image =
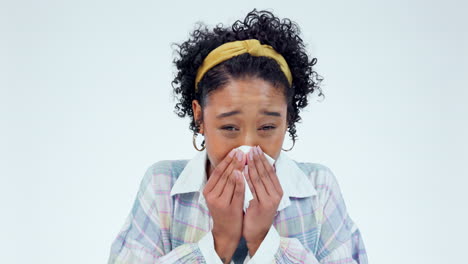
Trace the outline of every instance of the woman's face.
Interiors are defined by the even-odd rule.
[[[210,164],[207,164],[207,176],[211,175],[212,170],[221,162],[232,149],[242,145],[255,146],[259,145],[265,153],[276,160],[280,153],[287,128],[286,116],[287,112],[287,105],[282,91],[264,80],[257,78],[248,78],[244,79],[233,80],[223,87],[211,93],[203,110],[203,121],[200,125],[200,134],[204,134],[206,149]],[[195,120],[201,120],[202,110],[198,101],[194,100],[192,104]]]

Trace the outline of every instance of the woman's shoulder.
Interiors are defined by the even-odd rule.
[[[304,173],[308,178],[314,186],[316,190],[320,193],[332,191],[341,192],[339,185],[338,180],[334,173],[330,167],[322,163],[314,162],[306,162],[293,160],[297,165]]]
[[[179,159],[177,160],[160,160],[153,163],[147,168],[147,171],[150,171],[153,175],[157,174],[174,175],[178,175],[182,171],[189,161],[188,159]]]
[[[188,159],[181,159],[177,160],[161,160],[154,162],[147,166],[144,175],[141,180],[140,189],[144,190],[152,186],[157,186],[158,190],[170,190],[174,184],[175,181],[189,161]]]
[[[330,171],[330,168],[327,166],[321,163],[313,162],[301,161],[293,160],[298,166],[300,168],[306,173],[308,174],[311,173],[316,173]]]
[[[312,177],[312,176],[316,177],[320,176],[325,177],[329,177],[334,176],[332,170],[326,165],[322,163],[314,162],[301,161],[293,160],[296,164],[307,176]]]
[[[173,160],[160,160],[155,162],[151,164],[147,167],[146,173],[155,176],[159,175],[160,176],[169,176],[172,178],[177,178],[178,176],[183,170],[187,164],[190,160],[188,159],[175,159]]]

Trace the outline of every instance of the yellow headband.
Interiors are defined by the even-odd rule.
[[[290,85],[292,85],[292,75],[289,68],[287,63],[283,56],[277,52],[269,45],[263,45],[256,39],[248,39],[246,40],[236,41],[225,43],[210,52],[204,60],[202,64],[198,69],[195,81],[195,91],[197,91],[199,82],[207,71],[216,65],[235,56],[245,53],[248,53],[254,56],[264,56],[272,58],[276,60],[287,78]]]

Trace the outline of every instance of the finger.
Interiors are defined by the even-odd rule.
[[[226,156],[216,167],[211,174],[205,187],[206,192],[211,192],[223,174],[223,173],[233,160],[233,156],[234,157],[236,153],[235,149],[232,149]]]
[[[234,169],[231,174],[232,175],[229,175],[228,179],[219,197],[223,204],[230,204],[232,200],[235,187],[236,187],[237,178],[237,174],[240,173],[237,169]]]
[[[211,192],[215,197],[219,197],[221,196],[226,184],[228,181],[230,175],[232,175],[232,174],[235,169],[236,158],[235,160],[235,157],[233,160],[226,169],[218,181],[216,185],[212,190]]]
[[[232,197],[231,203],[234,207],[235,208],[243,208],[244,199],[245,187],[243,178],[241,174],[238,170],[235,170],[236,175],[237,174],[236,178],[236,182],[233,196]]]
[[[248,159],[249,165],[248,163],[249,175],[250,179],[255,189],[256,195],[257,195],[257,199],[260,203],[264,199],[268,199],[269,196],[265,189],[265,187],[262,180],[261,180],[257,169],[258,155],[254,150],[254,148],[252,148],[249,153],[249,161]]]
[[[249,166],[247,164],[244,168],[244,173],[248,186],[248,187],[250,190],[254,199],[257,199],[254,186],[253,185],[251,181],[249,176],[248,169]]]
[[[220,179],[217,183],[215,187],[213,188],[212,192],[215,197],[220,197],[228,181],[229,177],[238,166],[238,162],[242,162],[238,159],[241,158],[241,153],[243,153],[239,150],[237,150],[236,153],[236,158],[233,158],[232,162],[230,163],[228,167],[224,172]]]
[[[274,196],[277,193],[275,188],[265,167],[262,160],[266,160],[265,156],[264,156],[263,152],[260,151],[259,147],[255,147],[255,152],[256,150],[257,155],[254,156],[254,159],[259,177],[263,183],[264,186],[267,194],[270,196]]]
[[[258,162],[262,165],[257,166],[257,170],[259,171],[260,176],[264,176],[265,177],[261,177],[267,189],[267,191],[270,195],[271,196],[275,194],[281,194],[282,192],[281,187],[275,186],[275,182],[271,178],[276,177],[276,173],[274,172],[273,168],[270,164],[266,158],[264,153],[260,147],[259,145],[257,149],[257,150],[259,154],[259,158],[260,162]]]
[[[242,171],[245,165],[245,153],[243,151],[239,150],[237,150],[240,156],[237,157],[240,158],[239,162],[237,162],[236,167],[239,171]]]
[[[271,166],[274,168],[272,169],[274,173],[272,174],[270,174],[270,176],[273,175],[271,178],[277,190],[281,192],[279,193],[283,193],[283,190],[277,174],[276,172],[276,168],[275,164]]]

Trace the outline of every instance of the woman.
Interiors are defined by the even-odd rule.
[[[359,229],[349,216],[336,178],[328,167],[317,163],[297,162],[288,157],[282,147],[285,134],[288,130],[294,146],[296,137],[295,123],[300,121],[299,111],[308,105],[307,96],[317,90],[322,94],[319,86],[321,79],[312,68],[317,59],[309,60],[297,25],[288,19],[280,20],[270,12],[253,9],[243,21],[236,21],[229,29],[218,25],[211,31],[205,27],[193,31],[190,39],[178,46],[180,58],[175,60],[178,72],[173,84],[175,94],[180,96],[175,111],[181,117],[190,116],[194,147],[199,151],[192,160],[162,160],[150,166],[143,178],[133,207],[111,248],[109,263],[329,263],[367,263],[367,257]],[[246,187],[253,197],[244,211]],[[204,138],[201,148],[196,145],[197,134],[202,134]],[[238,150],[239,145],[252,147],[248,153]],[[274,164],[268,162],[267,157],[273,158]]]

